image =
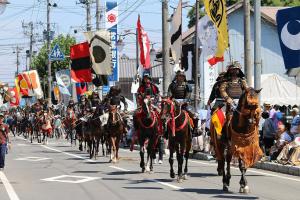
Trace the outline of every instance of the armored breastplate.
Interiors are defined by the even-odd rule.
[[[186,85],[184,84],[180,85],[176,85],[174,89],[173,94],[172,94],[175,99],[185,99],[186,97]]]
[[[237,80],[235,81],[228,82],[227,88],[226,91],[229,97],[233,99],[239,99],[242,94],[242,92],[243,92],[241,83]]]

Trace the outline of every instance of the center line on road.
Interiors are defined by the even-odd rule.
[[[268,176],[270,176],[283,179],[290,180],[298,182],[300,182],[300,179],[292,178],[288,177],[275,174],[265,172],[261,172],[254,169],[248,169],[247,171],[254,173],[260,174]],[[217,164],[203,162],[199,161],[191,160],[189,162],[205,165],[211,166],[215,166],[216,168]],[[240,169],[236,167],[232,167],[233,169],[238,170]]]
[[[11,200],[19,200],[19,198],[12,186],[5,175],[1,170],[0,172],[0,178],[5,188],[10,199]]]
[[[63,154],[68,155],[72,157],[81,158],[79,159],[85,160],[89,162],[97,162],[94,160],[88,159],[84,157],[74,154],[73,154],[66,152],[56,149],[43,145],[40,145],[43,147],[50,150],[58,152]]]

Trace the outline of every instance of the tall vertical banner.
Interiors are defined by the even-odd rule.
[[[117,34],[118,14],[118,6],[117,2],[106,2],[106,28],[111,34],[111,42],[112,58],[113,72],[111,76],[109,76],[109,81],[118,81],[119,79],[118,60],[118,54],[117,43],[118,39]]]
[[[227,49],[229,44],[229,40],[227,24],[226,4],[226,0],[205,0],[204,2],[205,8],[207,15],[213,23],[215,26],[217,30],[217,39],[218,37],[217,45],[217,49],[213,58],[212,59],[211,63],[215,64],[219,61],[223,61],[223,58],[225,50]]]

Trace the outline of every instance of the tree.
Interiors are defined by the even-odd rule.
[[[43,79],[47,77],[48,77],[48,67],[47,69],[48,59],[47,44],[44,44],[42,48],[40,50],[37,56],[33,58],[32,67],[31,65],[32,69],[37,69],[39,75],[42,82],[47,81]],[[54,44],[58,44],[61,50],[64,54],[67,57],[70,53],[70,46],[71,46],[77,43],[75,38],[69,35],[63,36],[65,35],[59,35],[58,37],[54,38],[54,39],[51,44],[51,49],[56,45]],[[68,57],[63,61],[53,61],[51,65],[52,78],[53,77],[55,77],[55,72],[60,70],[69,68],[70,58]]]
[[[264,6],[300,6],[300,0],[261,0],[261,5]],[[189,20],[188,27],[191,28],[195,23],[195,9],[193,6],[188,13],[187,17]],[[227,7],[232,5],[243,0],[227,0],[226,3],[226,5]],[[199,8],[200,12],[200,17],[204,16],[206,14],[200,9]],[[200,7],[201,9],[202,8],[204,4],[203,1],[205,0],[200,0]],[[253,4],[253,0],[251,0],[251,4]]]

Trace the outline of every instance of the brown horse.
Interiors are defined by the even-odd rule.
[[[68,108],[67,110],[67,114],[63,122],[64,124],[68,140],[69,138],[71,142],[71,146],[73,146],[73,140],[75,140],[75,144],[76,146],[75,134],[74,134],[76,126],[76,122],[77,120],[76,115],[73,109],[72,108]]]
[[[233,110],[232,118],[227,122],[223,128],[223,133],[222,138],[218,138],[215,130],[212,125],[212,132],[213,144],[215,149],[216,155],[218,162],[218,169],[219,175],[223,175],[223,190],[228,191],[230,183],[231,176],[230,169],[230,163],[233,157],[237,158],[239,162],[239,168],[242,174],[240,181],[240,193],[248,193],[250,190],[245,176],[247,168],[252,166],[262,157],[262,152],[259,146],[259,139],[258,126],[260,118],[261,111],[259,107],[259,94],[261,90],[256,90],[252,88],[248,88],[241,96],[239,100],[237,108]],[[225,174],[225,160],[227,165]]]
[[[169,145],[170,155],[169,159],[170,167],[170,177],[175,179],[175,175],[173,167],[173,154],[176,150],[176,156],[178,164],[178,179],[177,177],[178,182],[182,182],[183,180],[187,178],[188,166],[189,152],[191,148],[191,126],[190,118],[188,112],[182,109],[180,104],[175,101],[168,99],[162,101],[162,112],[161,116],[162,120],[167,120],[167,129],[169,141]],[[184,159],[185,157],[185,162],[184,175],[182,171]]]
[[[142,172],[149,171],[150,173],[153,172],[153,159],[155,155],[155,148],[157,141],[159,133],[159,117],[158,113],[153,110],[151,106],[151,99],[149,98],[145,98],[141,107],[134,115],[133,120],[134,127],[137,132],[137,134],[140,146],[140,159],[141,157],[140,165],[141,169],[142,167]],[[144,155],[147,148],[147,160],[146,165],[144,159]]]
[[[115,105],[111,105],[109,111],[109,115],[106,127],[107,127],[107,129],[109,144],[110,162],[116,163],[118,161],[119,157],[118,153],[119,149],[119,145],[122,135],[124,132],[124,125],[122,117],[118,110],[118,107]]]

